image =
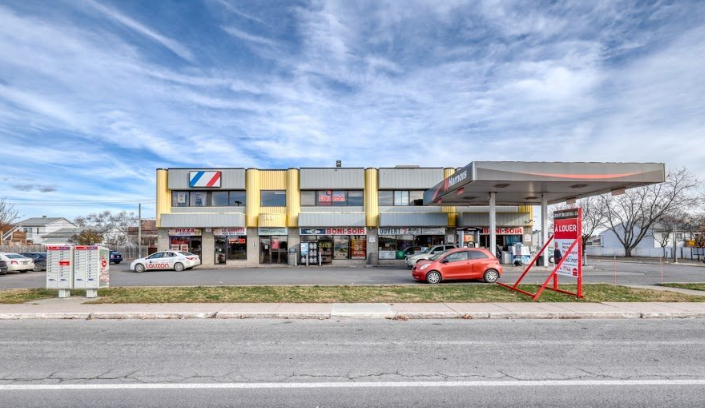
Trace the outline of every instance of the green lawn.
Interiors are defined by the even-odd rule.
[[[495,285],[470,285],[443,284],[434,286],[428,285],[383,286],[229,286],[207,287],[124,287],[104,289],[99,290],[99,298],[90,303],[274,303],[278,302],[295,303],[361,303],[366,302],[379,303],[492,302],[523,302],[530,301],[529,297]],[[574,297],[546,290],[539,300],[543,302],[603,302],[607,301],[622,302],[644,302],[648,301],[665,302],[691,301],[702,302],[705,298],[670,292],[636,289],[605,284],[584,285],[585,298],[579,301]],[[22,303],[56,296],[56,291],[41,289],[0,290],[0,303]],[[536,291],[537,285],[521,285],[521,289],[532,292]],[[82,296],[84,292],[72,291],[73,296]],[[564,290],[575,290],[574,286],[565,285]]]
[[[678,284],[671,283],[667,284],[664,284],[663,286],[676,288],[689,289],[694,290],[705,291],[705,283],[686,283]]]

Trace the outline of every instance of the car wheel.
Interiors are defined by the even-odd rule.
[[[441,282],[442,278],[440,273],[436,271],[430,271],[426,276],[426,282],[430,284],[436,284]]]
[[[177,262],[174,266],[174,270],[178,272],[184,271],[185,268],[183,264],[179,262]]]
[[[489,283],[495,283],[499,278],[499,273],[497,270],[493,269],[488,269],[484,274],[483,278],[484,282]]]
[[[121,261],[118,261],[113,263],[117,264],[116,265],[120,264]]]
[[[137,264],[135,267],[135,272],[140,273],[144,272],[146,270],[145,266],[141,264]]]
[[[35,272],[41,272],[42,270],[41,266],[36,264],[35,263],[33,270]]]

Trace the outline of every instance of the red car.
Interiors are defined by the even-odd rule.
[[[493,283],[497,281],[501,275],[503,271],[498,259],[487,250],[483,248],[458,248],[434,256],[427,260],[421,261],[414,266],[412,270],[412,276],[414,280],[435,284],[447,280],[481,279],[488,283]]]

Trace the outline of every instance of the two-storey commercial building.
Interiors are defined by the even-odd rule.
[[[157,170],[157,221],[159,250],[175,249],[189,251],[200,255],[204,265],[225,264],[236,266],[288,263],[290,248],[296,251],[296,258],[301,263],[301,243],[313,243],[323,263],[343,265],[399,263],[406,253],[443,243],[458,244],[459,238],[466,244],[488,246],[489,220],[487,207],[423,207],[423,193],[455,172],[456,168],[423,168],[415,166],[398,166],[393,168],[308,168],[276,170],[232,168],[210,169],[190,169],[178,168]],[[497,221],[498,245],[505,246],[518,242],[531,244],[532,206],[498,207]]]

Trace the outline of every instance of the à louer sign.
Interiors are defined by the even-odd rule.
[[[571,251],[567,253],[573,243],[580,238],[580,229],[578,211],[573,209],[569,210],[559,211],[554,212],[554,237],[555,243],[554,258],[556,265],[560,259],[566,258],[560,268],[558,269],[557,274],[564,276],[568,276],[577,278],[578,274],[579,260],[578,252],[580,247],[576,244]]]

